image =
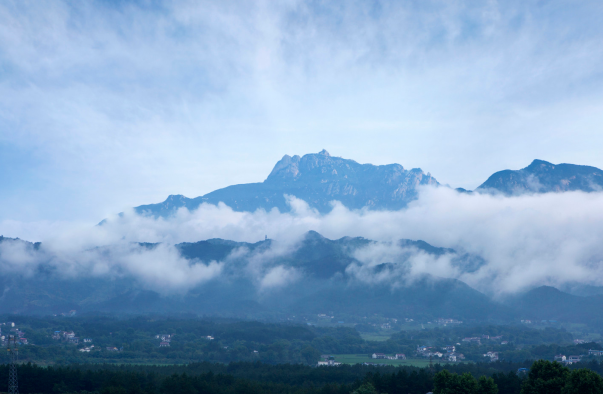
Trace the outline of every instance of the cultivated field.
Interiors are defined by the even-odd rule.
[[[429,365],[429,359],[414,359],[400,360],[378,359],[373,359],[366,354],[340,354],[338,355],[332,355],[336,361],[346,364],[369,363],[382,364],[398,366],[410,366],[425,367]],[[434,360],[434,364],[438,361]]]

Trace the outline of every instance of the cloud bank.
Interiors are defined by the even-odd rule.
[[[131,275],[152,288],[174,288],[187,289],[211,279],[220,277],[225,262],[190,262],[180,257],[173,245],[182,242],[194,242],[211,238],[219,238],[256,243],[267,235],[274,240],[272,248],[253,254],[238,249],[230,259],[245,259],[246,273],[262,289],[276,288],[303,279],[303,272],[277,264],[278,258],[294,251],[307,231],[314,230],[330,239],[361,236],[378,242],[352,253],[358,262],[348,268],[348,274],[369,283],[385,280],[387,276],[373,267],[392,262],[393,271],[387,277],[395,278],[397,286],[425,274],[460,279],[476,289],[495,296],[510,294],[544,284],[559,286],[569,283],[603,285],[603,193],[569,192],[507,197],[478,194],[463,194],[447,188],[423,187],[418,199],[401,211],[349,210],[336,201],[330,213],[322,215],[309,208],[305,202],[289,196],[292,211],[284,214],[277,211],[236,212],[224,205],[201,205],[196,211],[180,210],[172,217],[157,219],[129,212],[109,219],[103,226],[75,226],[60,232],[52,231],[42,237],[44,251],[54,257],[47,263],[68,275]],[[4,271],[34,273],[40,261],[32,250],[5,242],[0,245],[1,261]],[[423,240],[435,246],[455,249],[457,253],[429,254],[395,243],[400,239]],[[458,265],[458,256],[465,253],[481,256],[486,262],[470,269]],[[132,242],[153,242],[162,244],[153,248],[144,248]],[[0,232],[15,225],[2,222]],[[112,252],[104,254],[102,249],[109,246]]]

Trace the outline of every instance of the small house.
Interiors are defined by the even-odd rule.
[[[333,360],[328,360],[326,361],[319,361],[317,365],[320,366],[338,366],[342,364]]]
[[[567,360],[567,362],[571,364],[580,362],[581,360],[581,356],[577,355],[571,355]]]

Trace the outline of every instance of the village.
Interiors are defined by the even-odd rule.
[[[80,339],[74,331],[54,331],[52,338],[53,340],[67,344],[76,345],[83,345],[83,347],[79,347],[77,351],[84,353],[89,353],[95,350],[101,350],[101,348],[97,348],[92,344],[93,340],[90,338],[86,338]],[[158,334],[153,337],[157,340],[157,346],[160,348],[169,348],[172,340],[175,334]],[[123,351],[123,347],[109,346],[105,346],[104,350],[108,352],[119,352]],[[203,338],[209,341],[215,340],[213,336],[208,335]]]
[[[71,312],[43,319],[31,318],[0,323],[0,333],[6,346],[6,337],[11,335],[17,339],[17,344],[24,347],[20,353],[24,360],[48,359],[47,354],[60,354],[67,363],[105,360],[109,362],[163,360],[169,362],[186,359],[212,359],[228,361],[244,360],[249,361],[259,360],[269,362],[283,361],[321,366],[337,366],[345,364],[356,364],[424,367],[433,364],[517,362],[534,357],[530,352],[542,343],[558,343],[564,345],[547,351],[546,359],[569,365],[603,357],[603,348],[588,337],[575,337],[559,328],[535,329],[519,325],[498,327],[494,326],[473,326],[452,318],[431,319],[431,328],[411,318],[387,319],[380,316],[370,316],[363,325],[340,322],[335,315],[326,313],[313,315],[333,323],[323,325],[267,324],[227,322],[140,319],[124,320],[101,317],[77,317]],[[275,332],[269,338],[258,334],[257,327],[267,327]],[[292,334],[299,337],[303,342],[284,341],[278,338],[290,338]]]
[[[8,341],[10,337],[16,338],[16,343],[20,345],[27,345],[29,344],[28,340],[25,336],[25,332],[21,331],[16,327],[14,322],[8,322],[4,323],[0,323],[0,338],[2,346],[6,346]]]
[[[494,335],[484,334],[477,336],[471,336],[460,339],[456,343],[447,345],[417,345],[412,354],[404,353],[393,353],[375,352],[364,356],[372,361],[362,361],[361,355],[337,355],[333,356],[325,355],[321,356],[322,360],[318,362],[317,366],[337,366],[347,363],[361,362],[366,365],[400,365],[409,363],[415,365],[423,365],[420,360],[439,363],[478,362],[496,362],[501,360],[500,352],[506,353],[505,349],[522,349],[523,345],[517,346],[513,344],[502,335]],[[561,354],[551,357],[551,361],[556,361],[565,365],[576,364],[586,358],[590,359],[603,357],[603,350],[590,348],[588,354],[566,355]],[[463,323],[452,319],[437,319],[436,323],[442,325],[455,325]],[[574,345],[586,345],[591,343],[581,339],[573,339]],[[465,357],[468,351],[470,358]],[[463,353],[459,349],[464,349]]]

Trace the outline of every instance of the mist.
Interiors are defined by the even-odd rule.
[[[133,210],[109,218],[100,226],[63,223],[59,225],[0,222],[0,231],[6,236],[21,236],[29,231],[38,235],[43,247],[38,251],[13,242],[0,243],[1,264],[4,271],[33,275],[39,265],[50,265],[64,276],[132,276],[149,288],[164,291],[183,291],[221,277],[225,261],[190,262],[179,255],[174,244],[217,238],[254,243],[268,237],[273,240],[270,249],[257,253],[237,249],[230,258],[243,259],[246,265],[245,274],[262,290],[281,287],[289,283],[303,280],[303,272],[279,265],[278,258],[293,252],[308,231],[313,230],[328,238],[361,237],[377,241],[351,253],[357,262],[348,267],[346,274],[366,283],[390,282],[397,287],[425,275],[458,279],[487,294],[497,297],[512,294],[542,285],[561,286],[568,283],[603,285],[601,258],[603,254],[603,193],[572,192],[539,194],[512,197],[460,193],[445,187],[422,187],[418,199],[399,211],[350,210],[334,200],[331,212],[321,215],[301,200],[288,196],[291,212],[267,211],[237,212],[222,203],[217,206],[204,204],[194,211],[180,209],[170,218],[158,218],[138,215]],[[401,239],[423,240],[435,246],[455,249],[440,256],[433,256],[396,242]],[[465,269],[455,264],[455,258],[464,253],[481,256],[486,263],[475,269]],[[386,275],[371,268],[386,263],[392,263]],[[138,242],[161,243],[152,247],[139,246]]]

